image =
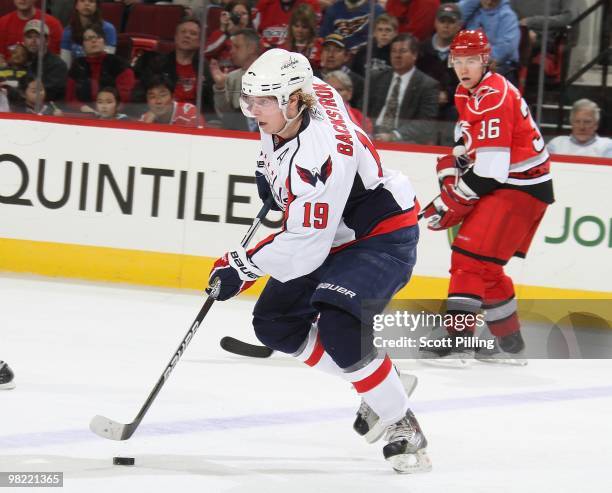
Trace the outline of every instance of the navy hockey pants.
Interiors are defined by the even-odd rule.
[[[318,327],[323,347],[340,367],[347,368],[362,360],[365,350],[372,351],[372,317],[383,310],[397,291],[409,281],[416,259],[416,248],[419,236],[418,224],[390,233],[360,241],[329,256],[319,268],[307,275],[283,283],[272,278],[268,282],[255,306],[253,323],[256,335],[261,342],[272,349],[291,354],[295,353],[306,339],[312,324],[320,314]]]

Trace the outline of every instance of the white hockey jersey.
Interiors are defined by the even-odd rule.
[[[261,133],[262,148],[257,167],[267,178],[276,202],[285,213],[281,232],[269,236],[248,252],[250,258],[260,270],[283,282],[309,274],[320,266],[331,252],[364,238],[390,232],[416,223],[418,210],[414,189],[406,176],[383,167],[378,154],[365,132],[352,121],[339,94],[331,86],[314,77],[313,86],[317,100],[316,109],[305,112],[298,135],[286,141],[277,136]]]

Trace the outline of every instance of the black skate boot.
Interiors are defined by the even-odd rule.
[[[390,462],[393,468],[396,472],[405,474],[409,473],[424,472],[431,470],[432,465],[426,451],[427,445],[427,441],[412,411],[408,409],[406,416],[387,428],[385,438],[389,443],[383,447],[383,454],[386,460]]]
[[[4,362],[0,360],[0,390],[6,390],[15,388],[14,378],[14,374],[8,365]]]
[[[421,358],[421,362],[428,365],[447,368],[469,368],[474,360],[474,351],[469,343],[469,338],[474,335],[470,332],[457,332],[451,336],[444,328],[434,330],[427,339],[424,345],[420,346],[419,350]]]
[[[515,366],[527,366],[527,360],[522,357],[524,353],[525,343],[519,330],[506,336],[499,336],[488,340],[492,340],[491,348],[487,347],[479,348],[475,355],[477,360],[486,363],[493,363],[510,365]]]
[[[357,416],[353,424],[353,428],[359,435],[363,436],[368,443],[373,443],[379,440],[384,433],[387,427],[381,424],[379,417],[366,402],[362,399],[361,404],[357,412]],[[396,369],[403,386],[409,398],[418,384],[418,378],[414,375],[401,373]]]

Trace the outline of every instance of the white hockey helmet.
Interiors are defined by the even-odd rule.
[[[279,106],[285,117],[290,95],[300,89],[306,93],[313,94],[312,82],[313,78],[313,71],[309,61],[304,55],[278,48],[265,51],[248,69],[242,78],[242,92],[240,102],[243,113],[248,117],[253,117],[249,109],[249,98],[271,96],[276,97]]]

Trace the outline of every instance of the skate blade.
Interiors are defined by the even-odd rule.
[[[425,449],[422,449],[413,454],[400,454],[387,459],[391,464],[393,468],[397,473],[404,474],[410,474],[431,471],[432,467],[431,461],[428,456]]]
[[[4,384],[0,384],[0,390],[10,390],[15,388],[16,386],[14,381],[12,381]]]
[[[511,366],[517,366],[522,367],[528,365],[528,361],[523,359],[507,358],[480,358],[476,357],[477,361],[484,363],[491,364],[497,364]]]
[[[463,369],[467,369],[472,367],[473,361],[472,359],[468,359],[448,357],[442,358],[428,358],[418,360],[424,365],[436,367],[440,368]]]

